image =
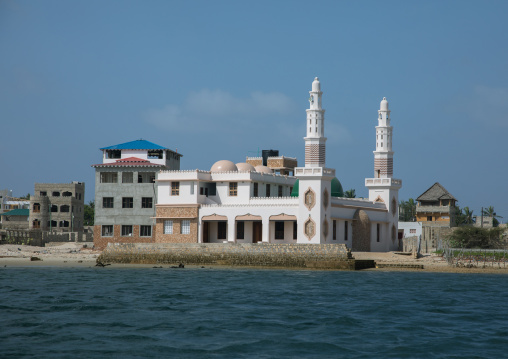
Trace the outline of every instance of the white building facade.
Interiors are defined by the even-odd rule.
[[[376,131],[375,170],[375,178],[367,178],[365,183],[369,190],[369,199],[345,198],[340,183],[335,176],[335,170],[326,167],[325,111],[322,107],[322,94],[319,79],[315,78],[312,84],[307,112],[305,146],[305,166],[295,168],[293,176],[276,174],[266,166],[253,166],[247,163],[235,163],[225,160],[216,162],[209,171],[160,171],[157,178],[157,198],[154,242],[211,243],[304,243],[308,244],[331,243],[345,244],[354,251],[384,251],[397,250],[399,245],[397,238],[398,191],[402,184],[401,180],[393,179],[392,129],[389,116],[388,103],[385,98],[381,103]]]

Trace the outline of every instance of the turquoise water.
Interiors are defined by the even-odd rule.
[[[182,269],[48,268],[1,268],[0,273],[0,357],[47,358],[162,358],[455,358],[502,358],[508,356],[508,276],[500,275],[397,272],[343,272],[331,271]]]

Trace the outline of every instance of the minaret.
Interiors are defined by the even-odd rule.
[[[326,152],[326,148],[325,144],[326,140],[324,136],[324,114],[325,110],[322,109],[322,94],[318,77],[315,78],[312,84],[312,90],[309,92],[310,96],[309,100],[310,104],[310,108],[306,110],[307,114],[307,135],[305,138],[305,167],[325,167]]]
[[[310,104],[306,118],[305,157],[305,167],[295,168],[295,174],[299,182],[298,236],[297,243],[331,243],[332,230],[331,207],[331,181],[335,176],[335,169],[325,168],[325,145],[326,139],[324,135],[324,112],[321,99],[322,95],[319,79],[316,77],[313,82],[309,100]]]
[[[393,160],[392,141],[393,129],[390,125],[390,112],[386,98],[384,97],[380,104],[380,108],[378,111],[378,126],[376,126],[376,145],[374,153],[374,178],[366,178],[365,184],[369,191],[369,200],[375,203],[383,203],[388,213],[388,223],[380,223],[376,224],[380,231],[380,237],[383,239],[378,242],[372,242],[371,251],[381,251],[398,250],[397,234],[398,230],[398,192],[402,185],[402,180],[393,178]]]
[[[374,178],[391,178],[393,175],[393,162],[392,139],[392,131],[393,129],[390,125],[390,112],[386,98],[385,96],[380,104],[380,110],[378,110],[378,126],[376,126],[376,149],[374,152],[375,159],[374,160]]]

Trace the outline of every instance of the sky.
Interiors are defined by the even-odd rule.
[[[482,207],[494,206],[503,223],[508,220],[508,15],[508,1],[219,1],[131,1],[127,0],[45,1],[0,0],[0,189],[12,189],[15,197],[34,192],[34,183],[85,181],[87,202],[94,199],[94,165],[102,161],[100,148],[142,138],[182,153],[181,169],[208,169],[218,160],[227,159],[237,163],[263,149],[278,149],[283,156],[296,157],[303,166],[306,111],[312,80],[319,76],[323,93],[328,167],[334,168],[345,190],[353,188],[360,197],[369,196],[363,180],[373,176],[373,154],[379,104],[384,96],[389,100],[393,130],[394,176],[404,181],[398,199],[416,198],[438,181],[460,202],[479,215]]]

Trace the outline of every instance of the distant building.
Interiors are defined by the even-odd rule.
[[[153,242],[153,217],[155,217],[155,206],[157,198],[157,187],[155,183],[161,170],[179,170],[181,154],[148,141],[141,139],[129,142],[102,148],[102,163],[93,165],[96,171],[95,180],[95,205],[94,242],[97,247],[104,248],[110,242],[122,243]]]
[[[416,236],[419,237],[422,235],[422,223],[420,222],[403,222],[399,221],[398,224],[399,239]]]
[[[16,209],[29,209],[29,200],[22,199],[18,198],[12,196],[12,190],[0,190],[0,214],[9,211]]]
[[[15,209],[1,214],[2,226],[2,230],[27,230],[29,227],[29,209]]]
[[[473,216],[474,220],[474,225],[475,227],[486,228],[493,228],[494,226],[494,222],[493,224],[494,217],[490,216]]]
[[[421,195],[417,199],[418,203],[416,209],[416,222],[422,222],[423,226],[444,227],[454,227],[455,223],[456,199],[440,184],[437,182],[433,185]]]
[[[84,202],[85,184],[81,182],[66,183],[68,184],[52,183],[47,184],[39,183],[35,183],[34,195],[30,197],[30,206],[29,229],[38,229],[46,231],[56,231],[61,232],[82,231],[84,222]]]

